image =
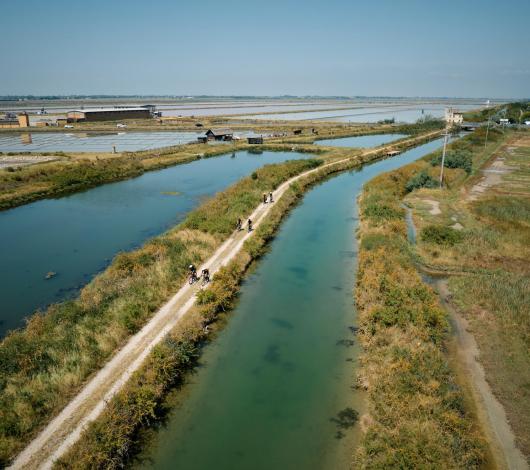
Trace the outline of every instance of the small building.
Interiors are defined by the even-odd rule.
[[[24,113],[19,114],[17,117],[19,123],[19,127],[21,127],[25,128],[30,126],[30,122],[28,114],[24,112]]]
[[[17,128],[21,126],[19,126],[19,122],[17,119],[7,118],[0,118],[0,128]]]
[[[127,119],[149,119],[151,116],[151,112],[149,108],[143,107],[124,107],[122,108],[101,108],[85,109],[69,111],[67,114],[67,118],[68,122],[80,122],[109,121]]]
[[[0,119],[0,128],[24,128],[29,127],[30,123],[28,114],[24,112],[20,114],[14,118],[12,114],[7,114],[5,118]]]
[[[445,120],[448,125],[458,125],[462,124],[463,120],[463,113],[453,109],[454,108],[447,108],[445,111]]]
[[[225,141],[231,141],[233,138],[233,133],[234,132],[229,129],[225,128],[219,128],[215,129],[209,129],[205,134],[208,140]]]
[[[64,127],[67,123],[67,118],[57,118],[56,123],[59,127],[60,126]]]
[[[460,126],[461,130],[466,131],[473,131],[478,128],[482,126],[482,124],[477,122],[463,122]]]
[[[247,140],[248,144],[263,144],[263,136],[250,136],[252,137],[247,137]]]
[[[206,136],[199,136],[197,139],[199,143],[207,143],[208,141],[208,137]]]

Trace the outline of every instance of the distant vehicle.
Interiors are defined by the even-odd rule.
[[[42,110],[37,111],[37,115],[43,115],[48,114],[46,110],[43,108],[40,109]]]
[[[530,120],[526,120],[525,123],[526,126],[530,126]]]
[[[119,123],[115,126],[118,128],[127,128],[127,125],[125,124]]]
[[[75,128],[74,127],[73,125],[68,125],[68,124],[64,126],[64,128],[71,129]]]

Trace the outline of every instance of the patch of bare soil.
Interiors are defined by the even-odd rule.
[[[503,176],[514,170],[513,168],[505,164],[503,157],[497,157],[488,168],[482,170],[483,175],[480,181],[471,188],[468,194],[467,199],[471,201],[475,200],[486,192],[488,189],[501,183]]]

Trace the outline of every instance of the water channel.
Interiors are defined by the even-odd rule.
[[[304,469],[345,469],[350,467],[352,454],[359,437],[358,424],[348,428],[347,423],[355,411],[362,412],[362,395],[354,388],[357,351],[355,332],[356,319],[352,291],[355,281],[357,246],[354,233],[358,225],[356,200],[364,183],[381,173],[407,164],[440,147],[442,140],[438,139],[388,160],[380,161],[330,179],[311,190],[283,224],[268,253],[244,282],[239,302],[223,331],[204,351],[198,371],[179,394],[180,400],[137,463],[140,468],[172,469],[176,468],[200,470],[297,468]]]
[[[5,334],[6,330],[21,326],[23,318],[38,308],[74,295],[79,287],[87,283],[93,275],[106,267],[117,252],[134,249],[145,241],[182,221],[188,212],[199,205],[202,200],[218,192],[267,163],[278,163],[292,159],[308,158],[312,155],[292,152],[263,152],[259,154],[244,151],[146,173],[137,178],[101,186],[65,197],[39,201],[0,213],[0,294],[2,301],[0,308],[0,335]],[[45,279],[48,272],[58,273],[50,279]]]

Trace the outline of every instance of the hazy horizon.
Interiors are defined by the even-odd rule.
[[[40,1],[28,0],[22,3],[10,2],[3,4],[0,22],[5,47],[0,54],[3,74],[0,84],[0,95],[74,95],[268,97],[286,95],[304,97],[348,97],[514,99],[530,96],[530,59],[524,35],[530,13],[530,2],[523,0],[503,2],[471,0],[464,3],[453,0],[434,4],[413,0],[402,3],[382,0],[370,4],[340,0],[330,0],[324,5],[314,0],[303,2],[270,0],[265,7],[238,0],[227,0],[221,4],[208,0],[199,4],[180,4],[160,0],[151,2],[95,0],[89,3],[60,0]]]

